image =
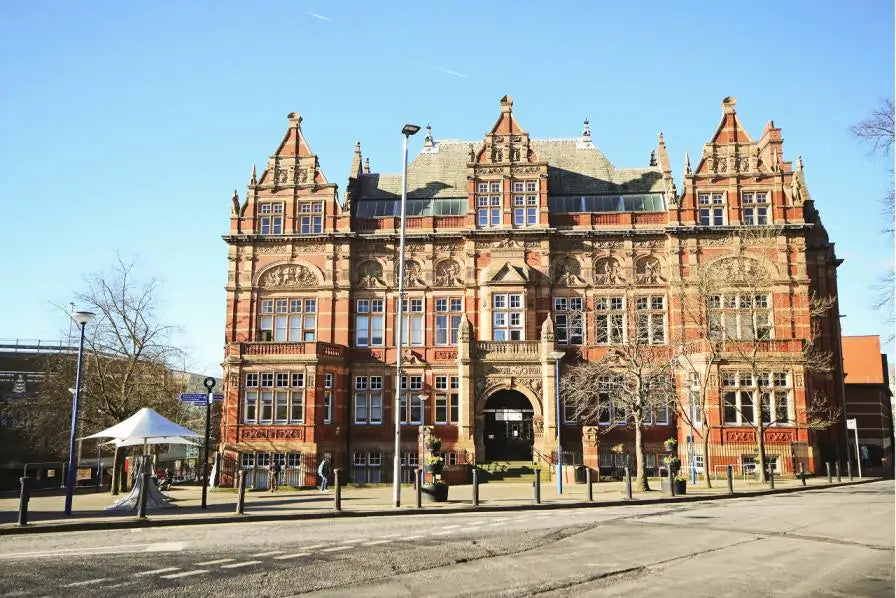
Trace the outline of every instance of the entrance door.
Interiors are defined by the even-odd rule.
[[[502,390],[489,397],[484,410],[484,434],[485,456],[487,461],[502,460],[532,460],[533,433],[532,420],[534,411],[527,398],[516,390]]]

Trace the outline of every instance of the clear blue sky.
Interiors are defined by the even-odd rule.
[[[616,166],[645,166],[659,130],[663,130],[680,189],[684,151],[697,156],[719,122],[723,96],[736,95],[738,114],[755,140],[770,118],[783,129],[785,160],[803,156],[809,189],[842,259],[839,282],[846,334],[888,334],[893,328],[869,308],[870,284],[893,258],[892,242],[879,233],[882,226],[878,200],[888,190],[891,160],[874,158],[848,134],[848,127],[868,115],[894,88],[893,2],[868,0],[849,2],[680,3],[676,2],[357,2],[273,3],[7,2],[0,4],[0,201],[4,217],[0,274],[0,338],[58,338],[69,325],[53,304],[66,304],[83,285],[83,274],[109,268],[117,251],[135,258],[140,275],[165,280],[161,318],[183,329],[176,341],[191,352],[195,371],[217,373],[222,356],[227,248],[220,237],[228,231],[231,190],[243,196],[253,162],[261,167],[280,141],[290,110],[304,115],[303,129],[329,180],[344,188],[355,141],[360,140],[374,171],[400,171],[400,127],[405,122],[432,123],[436,138],[480,139],[497,118],[499,97],[510,93],[519,122],[536,138],[574,137],[587,115],[595,143]],[[416,136],[411,151],[419,150],[423,135]]]

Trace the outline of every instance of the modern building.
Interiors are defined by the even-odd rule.
[[[843,352],[845,385],[846,419],[855,419],[858,436],[859,453],[864,473],[883,473],[891,476],[894,460],[894,435],[892,401],[887,356],[881,353],[880,336],[843,336]],[[852,454],[855,459],[854,448]]]
[[[836,354],[840,338],[836,305],[820,315],[809,309],[812,295],[835,297],[837,259],[807,188],[801,160],[785,160],[781,130],[770,121],[755,142],[736,116],[734,98],[723,99],[721,121],[693,165],[686,156],[678,190],[662,133],[646,166],[618,169],[596,145],[586,119],[574,138],[534,139],[514,116],[512,99],[503,97],[495,124],[478,140],[441,141],[427,125],[423,148],[408,167],[405,256],[399,254],[402,175],[374,172],[357,144],[342,201],[304,136],[299,114],[289,113],[287,132],[259,175],[254,167],[245,198],[233,194],[228,247],[223,452],[246,468],[266,467],[274,458],[314,483],[309,462],[328,452],[358,481],[386,481],[390,478],[396,402],[400,408],[403,475],[418,464],[421,426],[440,438],[448,464],[521,459],[553,461],[559,426],[565,461],[607,470],[625,464],[632,451],[632,431],[612,427],[613,413],[583,425],[565,406],[555,409],[557,352],[564,352],[559,376],[579,358],[596,359],[629,334],[640,334],[669,360],[685,351],[693,363],[705,359],[713,406],[705,418],[682,425],[675,408],[656,412],[646,436],[648,469],[659,473],[664,439],[677,435],[682,447],[706,433],[723,456],[710,462],[750,466],[756,439],[751,421],[776,413],[763,437],[779,471],[793,471],[795,457],[812,469],[820,458],[831,458],[844,448],[842,424],[818,431],[807,425],[810,397],[820,395],[833,405],[842,405],[842,372],[812,373],[802,357],[807,340]],[[733,345],[700,338],[677,302],[675,288],[708,262],[733,274],[726,292],[716,294],[721,340],[747,339],[748,330],[762,330],[756,353],[765,359],[762,371],[744,371]],[[395,380],[398,262],[405,259],[403,379]],[[745,293],[727,259],[768,274],[764,288]],[[744,241],[746,230],[768,230],[769,244],[755,247]],[[683,406],[692,390],[688,371],[677,371]],[[698,470],[705,462],[696,441],[687,455]],[[703,359],[711,344],[719,353]]]

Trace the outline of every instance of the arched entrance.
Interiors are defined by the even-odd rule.
[[[530,402],[523,394],[516,390],[506,389],[495,393],[487,399],[483,412],[484,418],[484,445],[486,461],[503,460],[532,460],[533,433],[533,417],[534,411]]]

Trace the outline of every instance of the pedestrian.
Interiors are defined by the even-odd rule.
[[[320,488],[321,492],[327,492],[328,481],[328,477],[330,472],[329,461],[329,457],[325,455],[319,466],[317,472],[320,479]]]
[[[275,492],[278,486],[280,468],[280,464],[275,458],[271,463],[269,470],[269,488],[270,492]]]

